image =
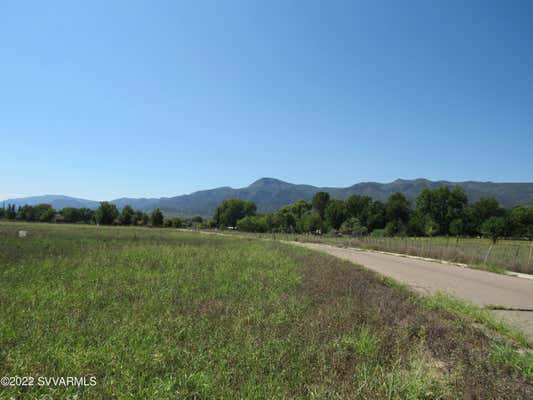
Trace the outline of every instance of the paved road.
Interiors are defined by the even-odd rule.
[[[297,245],[325,252],[343,259],[351,261],[407,284],[419,291],[426,293],[446,292],[481,306],[502,306],[516,311],[493,311],[498,315],[511,321],[522,327],[533,341],[533,280],[487,272],[454,265],[411,258],[399,255],[392,255],[354,249],[341,248],[322,244],[290,242]]]

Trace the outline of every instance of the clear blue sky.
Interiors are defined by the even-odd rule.
[[[382,181],[420,177],[455,180],[533,181],[533,4],[529,1],[343,1],[211,1],[125,1],[64,1],[4,2],[0,14],[0,107],[1,171],[0,198],[58,193],[99,200],[127,196],[170,196],[218,186],[242,187],[263,176],[316,185],[345,186],[362,181]]]

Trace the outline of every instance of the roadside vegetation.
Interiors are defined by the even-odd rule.
[[[426,302],[405,288],[362,268],[330,256],[276,242],[180,232],[176,230],[54,224],[0,223],[0,368],[4,375],[35,376],[95,376],[97,386],[81,388],[3,387],[0,398],[34,398],[47,394],[59,399],[74,395],[86,399],[119,398],[228,398],[248,398],[475,399],[525,399],[533,397],[532,356],[513,342],[493,337],[475,325],[475,319]],[[17,231],[27,229],[27,237],[18,237]]]
[[[498,273],[510,271],[533,274],[533,242],[522,240],[499,240],[495,245],[490,239],[476,238],[463,238],[459,239],[447,237],[394,237],[314,235],[306,234],[277,234],[254,234],[258,236],[287,240],[306,242],[322,243],[340,247],[350,247],[410,255],[467,264],[471,267],[487,270]]]

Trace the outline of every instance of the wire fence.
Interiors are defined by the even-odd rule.
[[[480,265],[497,270],[502,269],[525,273],[533,273],[533,242],[523,241],[500,240],[495,244],[488,240],[444,238],[423,238],[373,237],[369,236],[361,237],[332,237],[308,235],[278,234],[270,234],[271,237],[282,240],[293,240],[326,243],[342,247],[353,247],[391,252],[444,260],[472,265]]]

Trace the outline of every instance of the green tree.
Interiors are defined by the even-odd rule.
[[[423,215],[417,210],[417,211],[412,212],[411,216],[408,222],[407,229],[407,234],[410,236],[425,236],[425,230],[426,220],[427,216]]]
[[[244,216],[251,216],[255,215],[257,211],[257,207],[255,203],[252,201],[246,201],[244,204]]]
[[[403,227],[407,226],[411,213],[409,201],[407,199],[402,193],[396,192],[390,196],[388,200],[385,205],[385,210],[386,218],[388,222],[392,222],[398,227],[402,226]]]
[[[492,241],[494,243],[504,234],[505,230],[505,219],[502,217],[491,217],[483,222],[481,226],[481,232],[484,236],[489,237]]]
[[[216,209],[213,218],[216,226],[221,227],[235,227],[238,220],[248,216],[256,215],[255,214],[257,208],[254,202],[248,201],[249,202],[239,199],[225,199]]]
[[[40,214],[39,220],[42,222],[50,222],[53,220],[56,213],[56,209],[55,211],[52,207],[50,207]]]
[[[450,234],[458,238],[464,234],[464,223],[462,219],[455,219],[450,222],[449,230]]]
[[[80,210],[80,209],[72,207],[64,207],[60,212],[60,213],[63,217],[65,222],[70,223],[75,223],[81,221],[82,221],[82,216]]]
[[[5,218],[11,220],[15,219],[17,214],[15,205],[13,204],[8,204],[4,214],[5,214]]]
[[[464,210],[467,204],[467,199],[463,189],[460,187],[455,187],[451,189],[447,186],[442,186],[433,190],[427,188],[422,191],[417,198],[416,203],[416,212],[426,223],[430,222],[434,234],[440,233],[446,235],[449,233],[449,226],[452,220],[462,218],[464,214]]]
[[[122,210],[120,216],[120,223],[123,225],[131,225],[133,221],[134,217],[134,212],[133,208],[129,205],[125,205]]]
[[[463,188],[456,186],[450,192],[448,200],[448,212],[446,217],[446,221],[448,228],[452,221],[459,219],[463,219],[465,215],[465,210],[468,204],[468,199],[465,193]]]
[[[312,205],[313,209],[317,211],[317,212],[324,221],[325,215],[325,211],[327,207],[330,200],[330,196],[329,193],[325,192],[317,192],[313,197],[312,201]]]
[[[362,225],[358,218],[351,217],[342,223],[340,230],[341,233],[356,236],[361,236],[366,235],[368,231],[366,227]]]
[[[80,208],[79,211],[81,219],[81,221],[85,222],[86,223],[94,223],[95,221],[95,211],[88,208]]]
[[[38,204],[33,207],[34,216],[34,220],[39,221],[46,222],[48,218],[43,218],[43,215],[51,210],[52,208],[50,204],[43,203],[39,204]]]
[[[373,201],[368,209],[367,222],[367,229],[371,232],[377,229],[383,229],[386,224],[386,217],[385,206],[382,202],[378,201]]]
[[[360,223],[364,226],[366,226],[369,212],[372,202],[372,198],[368,196],[352,195],[345,201],[347,213],[349,217],[358,219]]]
[[[147,226],[150,221],[150,217],[147,213],[143,212],[141,214],[141,225]]]
[[[119,216],[119,212],[117,208],[114,204],[107,202],[101,202],[99,207],[96,209],[94,217],[97,224],[108,225],[112,225]]]
[[[533,240],[533,205],[528,206],[518,206],[513,208],[510,213],[509,219],[511,230],[512,235],[518,237],[526,237]]]
[[[268,223],[267,225],[266,217],[262,215],[254,215],[252,216],[247,216],[239,220],[236,225],[238,229],[242,231],[253,232],[267,232],[268,228]]]
[[[484,222],[485,221],[492,217],[502,217],[505,215],[505,211],[494,198],[481,198],[466,208],[465,213],[467,233],[471,235],[477,235],[481,234],[481,227]]]
[[[65,222],[72,223],[84,222],[87,223],[94,223],[95,217],[96,212],[87,208],[81,208],[65,207],[59,212],[63,217]],[[107,224],[113,224],[115,216],[112,221]],[[116,211],[118,216],[118,209],[117,211]]]
[[[159,227],[163,225],[164,218],[163,214],[159,208],[156,208],[151,212],[150,219],[152,226]]]
[[[333,229],[338,230],[346,218],[346,208],[344,202],[340,200],[333,199],[329,201],[325,211],[325,220]]]
[[[297,228],[297,217],[293,214],[291,205],[287,205],[282,207],[272,214],[270,221],[271,229],[276,232],[295,232]]]
[[[393,236],[405,236],[406,232],[406,227],[402,222],[398,221],[391,221],[386,224],[386,225],[383,231],[383,235],[386,236],[392,237]]]
[[[191,218],[191,221],[194,223],[201,223],[203,222],[203,218],[200,216],[195,216]]]
[[[291,211],[298,219],[302,218],[302,216],[311,210],[312,206],[311,204],[304,200],[298,200],[291,205]]]
[[[303,232],[315,232],[323,230],[323,220],[317,212],[312,212],[303,215],[300,221],[300,230]]]
[[[25,205],[21,207],[20,206],[16,214],[16,218],[17,220],[28,221],[34,221],[35,219],[34,210],[32,206],[28,205]]]
[[[175,228],[181,228],[183,224],[183,222],[181,218],[176,217],[172,219],[172,226]]]
[[[131,224],[135,226],[139,225],[143,225],[143,212],[139,210],[135,210],[133,215],[132,218]]]
[[[431,237],[436,235],[439,231],[439,226],[431,217],[427,216],[425,219],[424,224],[424,234],[427,236]]]

